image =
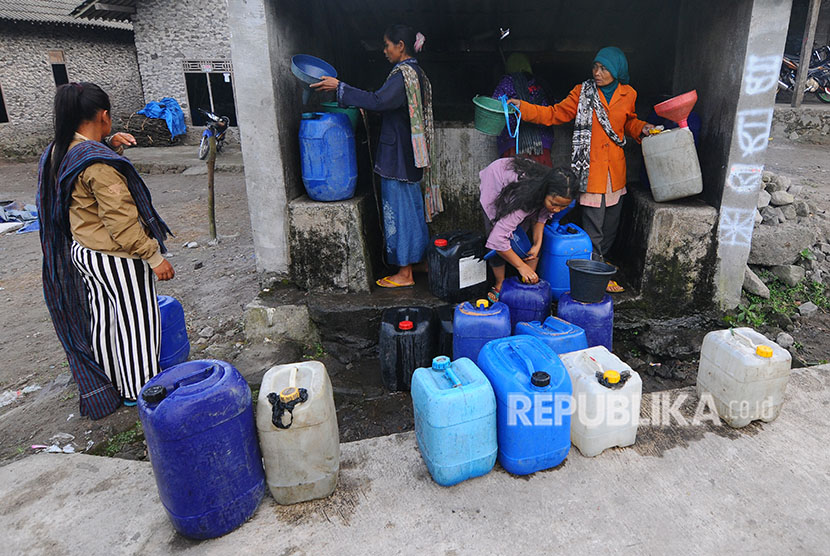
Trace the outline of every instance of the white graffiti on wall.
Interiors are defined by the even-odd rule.
[[[773,116],[773,111],[770,107],[769,109],[751,109],[738,112],[737,117],[737,130],[740,148],[744,157],[760,152],[766,149]]]
[[[750,246],[754,224],[755,208],[743,209],[722,207],[721,210],[719,226],[719,241],[721,245]]]
[[[737,193],[757,193],[761,186],[762,181],[763,165],[733,164],[727,179],[727,186]]]
[[[766,92],[777,86],[779,72],[782,58],[776,55],[768,56],[760,56],[750,55],[748,61],[744,78],[746,94],[753,95]]]

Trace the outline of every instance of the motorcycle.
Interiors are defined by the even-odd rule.
[[[812,51],[807,78],[805,85],[805,92],[814,93],[819,100],[826,103],[830,103],[830,45],[826,45]],[[798,55],[791,55],[784,53],[778,83],[779,89],[793,92],[795,88],[796,76],[800,60]]]
[[[200,160],[205,160],[209,153],[209,143],[210,137],[215,137],[216,141],[216,152],[221,152],[224,142],[225,136],[229,127],[230,121],[228,117],[224,116],[218,116],[206,110],[199,108],[199,112],[202,113],[209,122],[202,135],[199,147],[198,156]]]

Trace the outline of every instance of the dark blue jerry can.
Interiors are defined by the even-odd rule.
[[[560,298],[558,303],[557,314],[560,318],[581,328],[585,331],[588,347],[593,347],[599,345],[605,346],[609,351],[613,351],[613,325],[614,315],[612,298],[609,294],[605,294],[601,302],[595,303],[584,303],[574,300],[569,293],[565,293]]]
[[[457,360],[465,357],[476,363],[480,351],[485,344],[491,340],[505,337],[511,335],[511,328],[509,308],[501,302],[490,304],[488,300],[478,300],[475,306],[469,302],[460,303],[455,309],[453,324],[453,357]]]
[[[343,113],[329,113],[316,112],[302,114],[299,133],[302,179],[309,197],[316,201],[335,201],[349,199],[354,195],[357,181],[357,168],[354,133],[347,115]]]
[[[541,340],[557,354],[561,354],[586,349],[588,346],[585,331],[580,327],[554,316],[550,316],[543,322],[523,322],[516,324],[515,335],[529,335],[534,336]]]
[[[184,313],[181,303],[171,296],[159,295],[158,300],[160,314],[161,328],[160,363],[160,368],[163,370],[183,362],[189,357],[190,347],[186,326]]]
[[[512,329],[514,330],[517,323],[521,322],[542,321],[550,315],[551,299],[551,292],[549,282],[542,280],[535,284],[525,284],[517,277],[513,276],[506,279],[503,283],[499,301],[509,307]]]
[[[479,357],[479,366],[493,387],[497,403],[498,459],[504,469],[513,474],[524,475],[557,466],[567,457],[570,446],[570,423],[572,410],[572,386],[567,370],[556,353],[535,337],[526,334],[490,341],[482,350]]]
[[[570,273],[566,263],[569,259],[590,259],[592,252],[592,243],[587,233],[579,227],[572,223],[561,225],[557,219],[545,226],[539,264],[537,271],[539,276],[550,283],[552,297],[558,300],[561,295],[570,290]]]
[[[138,409],[161,501],[175,529],[184,536],[197,539],[218,537],[234,529],[251,517],[264,495],[266,484],[253,416],[251,392],[245,380],[231,364],[214,360],[196,360],[174,366],[156,376],[143,387],[138,398]]]

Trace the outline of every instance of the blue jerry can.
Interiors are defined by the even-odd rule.
[[[481,348],[491,340],[508,336],[511,332],[510,316],[508,307],[502,303],[497,302],[490,305],[488,299],[477,300],[475,307],[469,302],[460,303],[455,309],[453,321],[453,356],[456,360],[465,357],[476,363]]]
[[[497,402],[499,462],[506,471],[518,475],[525,475],[557,466],[567,457],[570,446],[570,427],[572,407],[572,385],[566,369],[557,355],[545,344],[533,336],[521,335],[491,341],[485,345],[479,357],[479,366],[493,387]]]
[[[542,321],[550,315],[551,299],[551,292],[549,282],[540,279],[537,284],[525,284],[518,277],[512,276],[504,281],[500,295],[499,300],[510,308],[511,330],[515,330],[516,325],[520,322]]]
[[[529,335],[534,336],[541,340],[557,354],[561,354],[588,348],[585,331],[580,327],[554,316],[550,316],[542,323],[537,321],[517,323],[515,331],[515,335]]]
[[[160,314],[161,328],[160,365],[162,370],[186,361],[190,353],[190,346],[187,334],[184,312],[181,303],[175,298],[164,295],[158,295],[158,301]]]
[[[566,264],[569,259],[591,259],[593,247],[589,236],[582,228],[571,223],[564,225],[560,225],[557,219],[545,226],[539,264],[537,271],[539,276],[550,283],[553,298],[558,300],[562,294],[570,290],[570,271]]]
[[[600,345],[604,346],[613,353],[613,326],[614,314],[612,297],[607,293],[599,303],[585,303],[574,300],[567,292],[560,297],[557,307],[557,315],[564,320],[580,327],[585,331],[588,347],[592,347]]]
[[[357,168],[354,133],[347,115],[343,113],[329,113],[316,112],[302,114],[299,135],[302,179],[309,197],[316,201],[335,201],[349,199],[354,195],[357,181]]]
[[[443,486],[450,486],[471,478],[489,473],[495,463],[498,449],[497,442],[496,403],[492,387],[480,369],[467,358],[457,359],[451,363],[447,356],[439,356],[434,359],[431,368],[418,368],[413,375],[411,392],[414,412],[416,438],[423,458],[435,482]]]
[[[251,517],[264,495],[266,484],[253,416],[251,392],[245,380],[231,364],[214,360],[197,360],[176,365],[154,377],[142,388],[138,400],[138,408],[161,501],[175,529],[184,536],[197,539],[218,537],[234,529]]]

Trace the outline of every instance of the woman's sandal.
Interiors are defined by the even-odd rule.
[[[491,287],[487,294],[487,296],[488,300],[492,303],[498,302],[500,297],[500,291],[495,289],[494,287]]]
[[[415,283],[413,282],[409,284],[400,284],[392,280],[390,275],[377,280],[376,283],[379,287],[391,289],[396,288],[406,288],[413,287]]]
[[[610,280],[607,285],[606,292],[611,293],[621,293],[626,290],[621,286],[614,280]]]

